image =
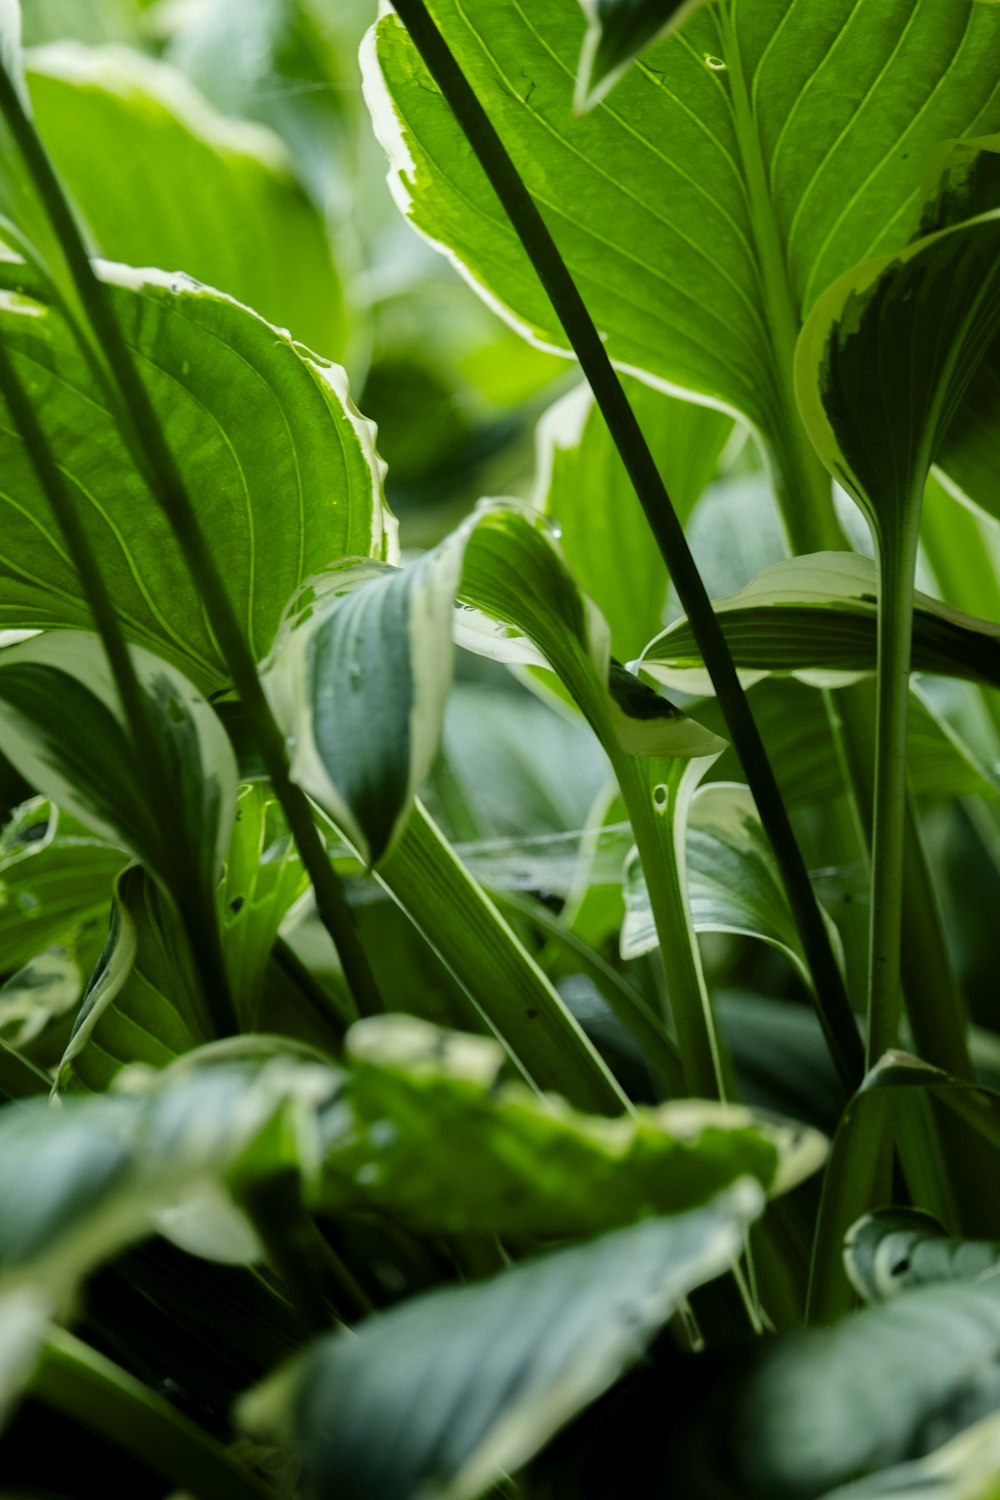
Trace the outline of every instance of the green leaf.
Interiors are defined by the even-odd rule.
[[[235,819],[223,878],[218,893],[223,953],[230,982],[245,1029],[255,1030],[265,973],[280,926],[309,883],[278,802],[269,788],[256,784],[243,786],[237,796]]]
[[[257,660],[267,654],[287,600],[309,574],[346,554],[385,557],[395,548],[395,525],[384,506],[373,430],[351,405],[343,370],[322,360],[230,298],[177,276],[103,266],[111,297],[191,493],[199,497],[198,517]],[[228,686],[229,676],[172,531],[129,458],[111,412],[62,320],[36,299],[0,298],[0,332],[24,386],[44,414],[44,429],[81,505],[96,556],[128,637],[175,663],[206,693]],[[5,475],[3,514],[5,542],[0,569],[0,623],[9,628],[89,627],[90,621],[77,577],[19,438],[5,428],[0,434],[0,459]],[[15,266],[0,267],[4,283],[16,287],[24,278]]]
[[[711,1492],[748,1500],[807,1500],[895,1463],[918,1457],[996,1407],[996,1370],[1000,1352],[1000,1296],[995,1283],[924,1288],[846,1318],[833,1328],[807,1331],[767,1342],[742,1376],[726,1382],[696,1422],[689,1421],[674,1456],[672,1480],[682,1486],[699,1476],[695,1493],[705,1493],[708,1474],[726,1481]]]
[[[811,1315],[818,1320],[828,1320],[844,1312],[851,1304],[850,1292],[841,1262],[841,1248],[855,1222],[869,1208],[879,1143],[890,1124],[895,1093],[914,1090],[927,1095],[953,1111],[992,1145],[1000,1148],[1000,1094],[981,1085],[948,1074],[904,1052],[890,1051],[871,1069],[844,1111],[833,1141],[824,1182],[824,1192],[816,1234],[810,1292]]]
[[[822,695],[814,688],[794,681],[764,681],[750,689],[750,700],[776,770],[783,797],[792,804],[806,805],[843,797],[843,784],[828,715]],[[995,800],[999,783],[994,769],[977,755],[937,710],[933,700],[919,685],[912,687],[907,730],[907,768],[913,791],[920,798],[931,800],[970,795]],[[727,751],[716,764],[714,773],[722,779],[738,778],[741,769],[734,753]],[[702,721],[723,727],[717,707],[702,702],[692,705]]]
[[[997,1477],[1000,1470],[1000,1418],[992,1415],[975,1424],[926,1457],[878,1474],[866,1481],[854,1482],[825,1496],[823,1500],[997,1500],[1000,1490]]]
[[[702,8],[630,70],[610,96],[581,120],[573,117],[571,92],[585,24],[577,0],[553,0],[512,8],[484,0],[432,0],[431,12],[542,209],[615,363],[656,382],[689,391],[746,415],[781,459],[781,485],[801,462],[788,364],[799,318],[837,275],[904,242],[920,193],[925,155],[942,140],[1000,128],[1000,105],[994,86],[1000,59],[1000,11],[972,0],[892,0],[887,9],[855,0]],[[390,186],[413,226],[456,261],[473,285],[528,337],[565,352],[565,341],[542,289],[471,152],[396,17],[388,16],[365,44],[366,90],[375,128],[390,157]]]
[[[200,986],[192,972],[188,948],[177,918],[162,892],[141,867],[131,863],[116,879],[107,943],[87,986],[71,1036],[61,1060],[57,1084],[60,1091],[105,1091],[121,1068],[138,1063],[161,1068],[213,1036]]]
[[[737,594],[713,602],[731,650],[747,686],[769,673],[794,673],[822,685],[833,685],[875,671],[878,596],[874,561],[859,554],[830,552],[797,557],[769,566]],[[976,618],[918,591],[914,600],[912,669],[1000,685],[1000,625]],[[642,669],[669,687],[692,693],[705,692],[708,679],[687,620],[680,618],[648,644],[641,658]]]
[[[537,431],[538,463],[536,502],[560,527],[563,556],[580,586],[598,606],[609,625],[612,655],[624,662],[637,656],[643,646],[662,626],[668,581],[662,558],[651,542],[648,522],[588,386],[572,390],[545,414]],[[722,413],[671,398],[629,379],[626,391],[683,523],[713,475],[717,459],[731,431],[731,423]],[[608,557],[615,557],[615,567],[608,567]]]
[[[963,178],[961,209],[979,216],[954,223],[956,189],[947,174],[921,226],[922,234],[893,255],[866,260],[843,275],[818,299],[801,333],[796,350],[796,390],[805,426],[824,464],[861,505],[876,537],[883,570],[915,547],[924,485],[970,380],[1000,327],[1000,272],[996,269],[1000,242],[1000,212],[979,213],[975,187]],[[965,169],[968,179],[984,173],[993,185],[995,145],[983,142]]]
[[[105,919],[110,900],[112,881],[127,859],[121,850],[90,834],[85,827],[45,798],[36,797],[20,805],[0,836],[0,970],[18,969],[41,950],[61,941],[82,926]]]
[[[344,308],[324,222],[295,180],[282,142],[264,128],[218,116],[180,72],[139,52],[62,43],[34,51],[27,59],[27,80],[38,129],[59,173],[101,251],[110,260],[183,272],[237,299],[327,357],[340,358],[344,348]]]
[[[23,1050],[38,1038],[52,1022],[57,1021],[78,1005],[83,991],[83,978],[74,957],[64,948],[54,947],[39,953],[0,987],[0,1034],[14,1049]]]
[[[132,648],[140,683],[145,693],[173,799],[167,821],[149,801],[141,766],[137,766],[107,659],[97,636],[65,631],[39,636],[0,652],[0,699],[7,709],[0,724],[0,746],[47,795],[109,841],[127,849],[149,866],[169,890],[190,882],[207,895],[214,892],[229,837],[236,791],[236,764],[226,733],[208,704],[178,670],[148,652]]]
[[[0,1320],[26,1305],[49,1316],[66,1316],[81,1281],[99,1264],[157,1227],[173,1232],[200,1213],[213,1194],[225,1200],[229,1180],[296,1169],[308,1179],[317,1155],[316,1114],[337,1089],[338,1073],[259,1046],[254,1056],[212,1062],[212,1053],[141,1081],[133,1075],[131,1092],[65,1100],[55,1109],[45,1100],[30,1100],[0,1109],[0,1194],[5,1208],[0,1223]],[[268,1129],[279,1114],[287,1121],[283,1132]],[[42,1330],[37,1317],[30,1327],[36,1339]]]
[[[420,1297],[361,1327],[356,1337],[332,1336],[311,1346],[294,1364],[243,1399],[237,1416],[251,1431],[291,1438],[303,1454],[307,1491],[352,1500],[394,1500],[421,1495],[430,1500],[473,1500],[503,1474],[520,1468],[568,1419],[608,1389],[641,1354],[693,1287],[723,1272],[739,1255],[747,1227],[760,1211],[760,1196],[753,1184],[741,1182],[703,1207],[669,1219],[650,1219],[592,1242],[522,1264],[478,1285],[448,1289]]]
[[[738,1107],[687,1099],[611,1121],[574,1112],[556,1096],[537,1097],[521,1083],[500,1081],[504,1050],[493,1039],[443,1031],[413,1017],[390,1016],[357,1022],[346,1039],[351,1074],[343,1098],[350,1112],[324,1156],[324,1198],[330,1208],[371,1207],[418,1233],[477,1233],[550,1238],[586,1234],[628,1223],[643,1214],[681,1211],[697,1205],[738,1178],[750,1175],[770,1194],[780,1194],[813,1172],[825,1158],[825,1141],[816,1131]]]
[[[626,1098],[547,977],[418,801],[399,843],[380,868],[377,876],[459,983],[475,1007],[535,1082],[559,1091],[577,1107],[607,1114],[629,1107]]]
[[[696,931],[736,933],[760,939],[782,952],[795,966],[806,983],[812,982],[775,861],[748,788],[743,784],[716,782],[694,791],[687,818],[686,865],[693,924]],[[621,955],[626,959],[638,957],[659,945],[648,893],[634,850],[627,860],[625,878],[625,920],[621,934]]]
[[[368,863],[377,865],[397,844],[415,796],[437,753],[452,670],[452,638],[486,655],[540,662],[554,670],[606,743],[610,738],[628,755],[699,756],[721,748],[721,742],[611,662],[606,622],[572,579],[542,518],[509,505],[497,504],[477,512],[435,548],[401,571],[373,565],[345,564],[313,579],[291,603],[263,677],[275,714],[294,747],[292,776],[334,819]],[[490,619],[464,611],[455,625],[454,604],[457,596]]]
[[[952,1238],[933,1217],[917,1210],[893,1208],[876,1211],[852,1226],[844,1246],[845,1268],[854,1288],[868,1302],[885,1302],[915,1287],[952,1282],[978,1282],[995,1275],[1000,1256],[1000,1243]]]
[[[576,83],[575,100],[578,110],[587,109],[600,101],[624,73],[637,55],[659,37],[677,28],[705,0],[580,0],[588,21]]]
[[[262,677],[276,717],[295,744],[291,776],[328,811],[368,865],[378,863],[397,842],[417,792],[437,753],[452,667],[452,622],[467,526],[402,571],[369,564],[346,564],[309,583],[291,604]]]

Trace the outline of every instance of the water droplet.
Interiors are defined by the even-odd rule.
[[[349,677],[351,689],[355,691],[361,686],[363,674],[360,662],[356,659],[352,659],[349,665]]]
[[[707,67],[713,71],[727,71],[727,65],[724,60],[707,52],[704,56],[704,61]]]
[[[384,1118],[373,1123],[369,1132],[370,1141],[375,1147],[384,1149],[394,1144],[398,1136],[397,1126],[390,1120]]]
[[[658,784],[653,791],[653,803],[657,811],[662,812],[666,808],[668,800],[668,790],[667,786],[663,784]]]
[[[544,514],[540,514],[539,518],[542,526],[549,536],[554,540],[558,540],[562,537],[563,531],[562,525],[557,518]]]

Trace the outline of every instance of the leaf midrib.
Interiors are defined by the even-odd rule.
[[[834,514],[829,481],[802,426],[793,385],[794,354],[801,324],[798,316],[744,67],[727,0],[723,0],[712,12],[721,54],[726,60],[731,87],[730,100],[735,134],[741,157],[756,259],[759,267],[766,325],[771,336],[768,345],[771,381],[777,404],[775,428],[769,435],[772,456],[784,482],[776,485],[784,526],[795,551],[804,553],[848,546]],[[789,503],[798,495],[800,502],[793,511]]]

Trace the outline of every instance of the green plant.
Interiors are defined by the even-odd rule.
[[[1000,10],[988,0],[403,0],[373,25],[369,5],[279,0],[26,6],[27,51],[15,2],[0,5],[0,619],[0,972],[0,1453],[5,1489],[84,1494],[96,1462],[111,1492],[381,1500],[613,1500],[628,1494],[804,1500],[927,1494],[960,1500],[1000,1496],[997,1150],[1000,1124],[992,905],[1000,894],[1000,508],[995,483],[1000,297]],[[403,274],[352,88],[351,50],[363,31],[363,87],[398,209],[471,283],[491,312],[425,260]]]

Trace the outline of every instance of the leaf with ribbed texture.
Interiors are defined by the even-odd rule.
[[[292,1442],[302,1452],[307,1493],[360,1500],[472,1500],[502,1476],[522,1466],[567,1420],[606,1390],[636,1361],[688,1292],[724,1271],[740,1253],[745,1232],[760,1210],[759,1190],[744,1181],[700,1208],[672,1218],[656,1218],[514,1268],[483,1283],[426,1294],[362,1325],[356,1338],[336,1334],[312,1344],[295,1362],[242,1400],[237,1419],[252,1432]]]
[[[739,593],[713,602],[727,641],[747,685],[769,673],[796,673],[821,682],[844,681],[875,670],[877,622],[876,568],[873,560],[856,554],[830,552],[797,557],[769,566]],[[918,592],[913,619],[912,669],[1000,685],[1000,625],[982,620]],[[665,685],[688,692],[710,691],[709,681],[687,619],[674,622],[647,646],[640,661],[643,669]]]
[[[181,73],[136,51],[62,43],[36,50],[27,57],[27,80],[37,126],[55,165],[103,256],[134,266],[157,266],[168,272],[181,271],[237,299],[328,358],[342,357],[344,341],[342,293],[323,220],[294,178],[282,141],[263,128],[217,115]]]
[[[776,864],[748,787],[734,783],[717,782],[699,788],[693,795],[687,817],[686,868],[693,923],[696,931],[734,933],[757,938],[782,951],[809,984],[809,972]],[[659,946],[647,888],[634,850],[625,865],[625,919],[621,934],[621,955],[628,960]]]
[[[592,107],[612,88],[638,54],[660,36],[678,27],[704,0],[580,0],[588,21],[576,82],[575,99],[578,110]]]
[[[141,648],[132,648],[132,657],[160,753],[170,800],[169,810],[151,804],[143,766],[137,762],[110,667],[98,636],[63,630],[38,636],[0,651],[0,700],[6,709],[0,721],[0,747],[42,791],[100,835],[140,858],[167,888],[213,896],[228,843],[236,791],[236,762],[225,731],[205,699],[177,669]]]
[[[393,556],[396,526],[384,507],[373,429],[350,403],[345,374],[228,297],[178,276],[103,266],[112,300],[191,493],[197,497],[200,524],[256,658],[266,655],[288,598],[308,575],[344,555]],[[111,413],[63,322],[40,301],[15,295],[0,299],[0,332],[78,502],[105,580],[129,638],[175,663],[205,692],[228,685],[229,676],[169,524],[133,466]],[[0,623],[9,628],[90,626],[78,579],[20,440],[6,422],[0,425],[0,465],[5,473],[0,560]],[[6,285],[15,287],[25,280],[16,267],[0,267]]]
[[[688,1099],[613,1120],[577,1113],[554,1095],[539,1098],[518,1081],[502,1082],[503,1050],[494,1039],[444,1031],[412,1016],[372,1017],[355,1025],[346,1040],[350,1074],[343,1097],[346,1109],[342,1131],[331,1139],[324,1158],[324,1195],[330,1208],[373,1207],[415,1232],[529,1235],[552,1238],[592,1233],[627,1223],[644,1214],[678,1212],[697,1205],[738,1178],[752,1176],[769,1194],[780,1194],[814,1172],[825,1158],[825,1138],[806,1127],[739,1107]]]
[[[612,653],[623,662],[635,657],[663,622],[668,580],[662,558],[651,540],[648,523],[603,419],[587,386],[568,393],[547,412],[538,427],[538,477],[535,501],[560,527],[562,552],[581,588],[597,603],[610,628]],[[719,412],[680,401],[630,379],[626,390],[683,523],[712,477],[717,459],[733,427],[729,419]]]
[[[951,1237],[931,1215],[912,1209],[883,1209],[866,1216],[851,1228],[844,1249],[845,1269],[858,1294],[870,1302],[885,1302],[917,1286],[954,1282],[976,1282],[996,1276],[1000,1257],[1000,1244],[987,1241],[972,1241]]]
[[[572,118],[573,80],[585,25],[577,0],[525,0],[500,7],[491,0],[433,0],[430,9],[538,202],[616,364],[744,413],[780,455],[784,484],[798,460],[789,356],[799,321],[825,287],[849,268],[906,241],[919,205],[925,156],[944,139],[995,131],[1000,125],[1000,11],[971,0],[892,0],[876,7],[858,0],[747,0],[699,9],[676,34],[653,47],[586,118]],[[390,156],[390,186],[413,226],[457,261],[472,283],[529,337],[562,350],[564,337],[505,216],[398,20],[382,19],[366,46],[367,93],[375,127]]]
[[[18,807],[0,837],[0,970],[16,969],[50,945],[59,941],[84,924],[105,919],[110,899],[112,881],[127,859],[122,851],[97,837],[45,798],[34,798]]]

